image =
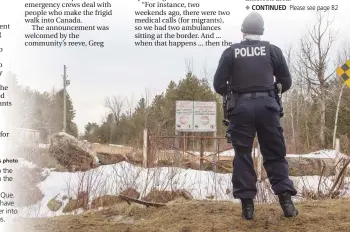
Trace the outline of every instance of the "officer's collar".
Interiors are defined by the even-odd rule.
[[[242,41],[259,41],[261,40],[260,35],[254,35],[248,34],[246,35],[245,35]]]

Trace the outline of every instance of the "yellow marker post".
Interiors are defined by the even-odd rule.
[[[346,85],[350,88],[350,60],[347,61],[341,66],[336,69],[336,72],[337,76],[338,76],[344,81]]]

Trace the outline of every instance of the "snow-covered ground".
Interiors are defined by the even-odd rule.
[[[305,158],[324,159],[333,159],[337,158],[338,153],[334,150],[322,150],[314,152],[307,154],[287,154],[286,156],[289,158]],[[219,156],[234,156],[235,153],[233,149],[229,150],[227,150],[219,153]],[[349,157],[345,155],[340,153],[339,156],[340,158],[349,159]],[[205,155],[209,155],[214,153],[206,152]],[[198,152],[194,152],[194,154],[199,155],[199,153]],[[257,148],[255,153],[256,155],[257,153]]]
[[[62,200],[63,196],[75,198],[78,192],[89,190],[89,195],[90,201],[98,196],[109,195],[117,195],[122,191],[130,187],[136,189],[141,195],[141,197],[145,196],[154,188],[162,190],[169,190],[184,189],[191,193],[195,199],[207,199],[228,200],[235,201],[232,196],[231,174],[218,174],[210,171],[206,171],[168,167],[146,169],[124,162],[117,164],[102,166],[86,172],[78,172],[74,173],[64,172],[57,172],[47,169],[42,170],[42,175],[47,176],[45,180],[37,185],[45,197],[36,204],[21,210],[21,215],[29,217],[45,217],[61,215],[64,207],[68,200]],[[317,190],[320,180],[320,176],[303,176],[301,177],[291,177],[299,193],[304,189]],[[271,191],[267,181],[258,185],[259,193],[256,199],[267,199],[266,202],[271,202],[276,199]],[[62,201],[63,205],[59,211],[55,212],[50,211],[47,207],[47,203],[57,196],[56,199]],[[331,157],[335,156],[332,151],[327,152],[317,152],[305,155],[310,158]],[[333,182],[332,178],[328,178],[321,181],[321,190],[326,191],[330,188]],[[346,187],[343,191],[344,196],[350,196],[350,179],[346,178]],[[33,169],[36,166],[25,160],[20,160],[21,164]]]
[[[298,158],[307,158],[324,159],[336,159],[338,154],[337,153],[335,150],[323,150],[319,151],[307,154],[287,154],[287,157],[293,158],[291,157]],[[349,157],[345,155],[340,153],[338,158],[349,159]]]
[[[314,152],[307,154],[287,154],[286,156],[290,158],[306,158],[325,159],[335,159],[338,153],[334,150],[321,150],[319,151]],[[235,153],[233,149],[229,149],[218,153],[219,156],[226,156],[226,157],[230,156],[234,157]],[[173,153],[175,154],[177,152],[182,153],[182,151],[169,150],[165,150],[161,152],[168,153]],[[207,151],[203,151],[204,156],[210,156],[216,154],[213,152]],[[201,152],[196,151],[192,151],[188,150],[189,151],[185,151],[186,154],[186,152],[199,156]],[[346,159],[350,158],[345,155],[340,153],[340,157]],[[258,150],[256,148],[255,150],[255,154],[258,154]]]

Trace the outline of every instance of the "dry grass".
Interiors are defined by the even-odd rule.
[[[180,198],[189,199],[193,199],[193,198],[190,193],[189,193],[185,190],[165,191],[153,190],[149,192],[142,200],[150,202],[161,203],[167,203],[176,199]]]
[[[27,220],[24,224],[28,229],[35,229],[36,232],[43,232],[47,231],[54,232],[91,232],[95,231],[108,232],[116,231],[121,232],[191,232],[241,232],[245,231],[258,232],[265,231],[282,232],[297,232],[304,231],[313,232],[350,231],[349,199],[341,199],[337,200],[317,201],[304,202],[297,204],[300,213],[298,217],[294,218],[283,218],[281,209],[277,204],[269,205],[256,205],[256,218],[252,221],[245,221],[241,219],[241,212],[240,205],[229,202],[203,201],[188,201],[185,203],[173,203],[163,208],[147,208],[133,204],[129,206],[125,203],[119,204],[112,208],[98,212],[92,212],[76,216],[66,216],[44,219]]]
[[[89,197],[87,192],[79,192],[76,199],[70,199],[69,201],[62,211],[64,213],[68,213],[81,208],[86,210],[87,208],[88,210],[89,204],[88,206]]]
[[[116,204],[121,202],[122,201],[118,196],[110,195],[105,195],[107,196],[102,196],[98,197],[93,200],[92,200],[91,204],[91,208],[93,209],[97,209],[101,207],[110,207]]]
[[[140,193],[136,190],[132,188],[128,188],[126,189],[119,194],[126,196],[130,198],[138,199],[140,197]]]

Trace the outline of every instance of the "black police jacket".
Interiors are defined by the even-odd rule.
[[[283,54],[280,48],[267,42],[254,40],[248,40],[232,45],[224,51],[219,62],[214,78],[214,83],[213,83],[215,91],[221,95],[226,94],[227,82],[229,81],[232,89],[238,92],[251,92],[272,90],[274,88],[273,83],[273,76],[275,76],[277,83],[281,83],[283,88],[282,93],[290,89],[292,82],[289,69]]]

